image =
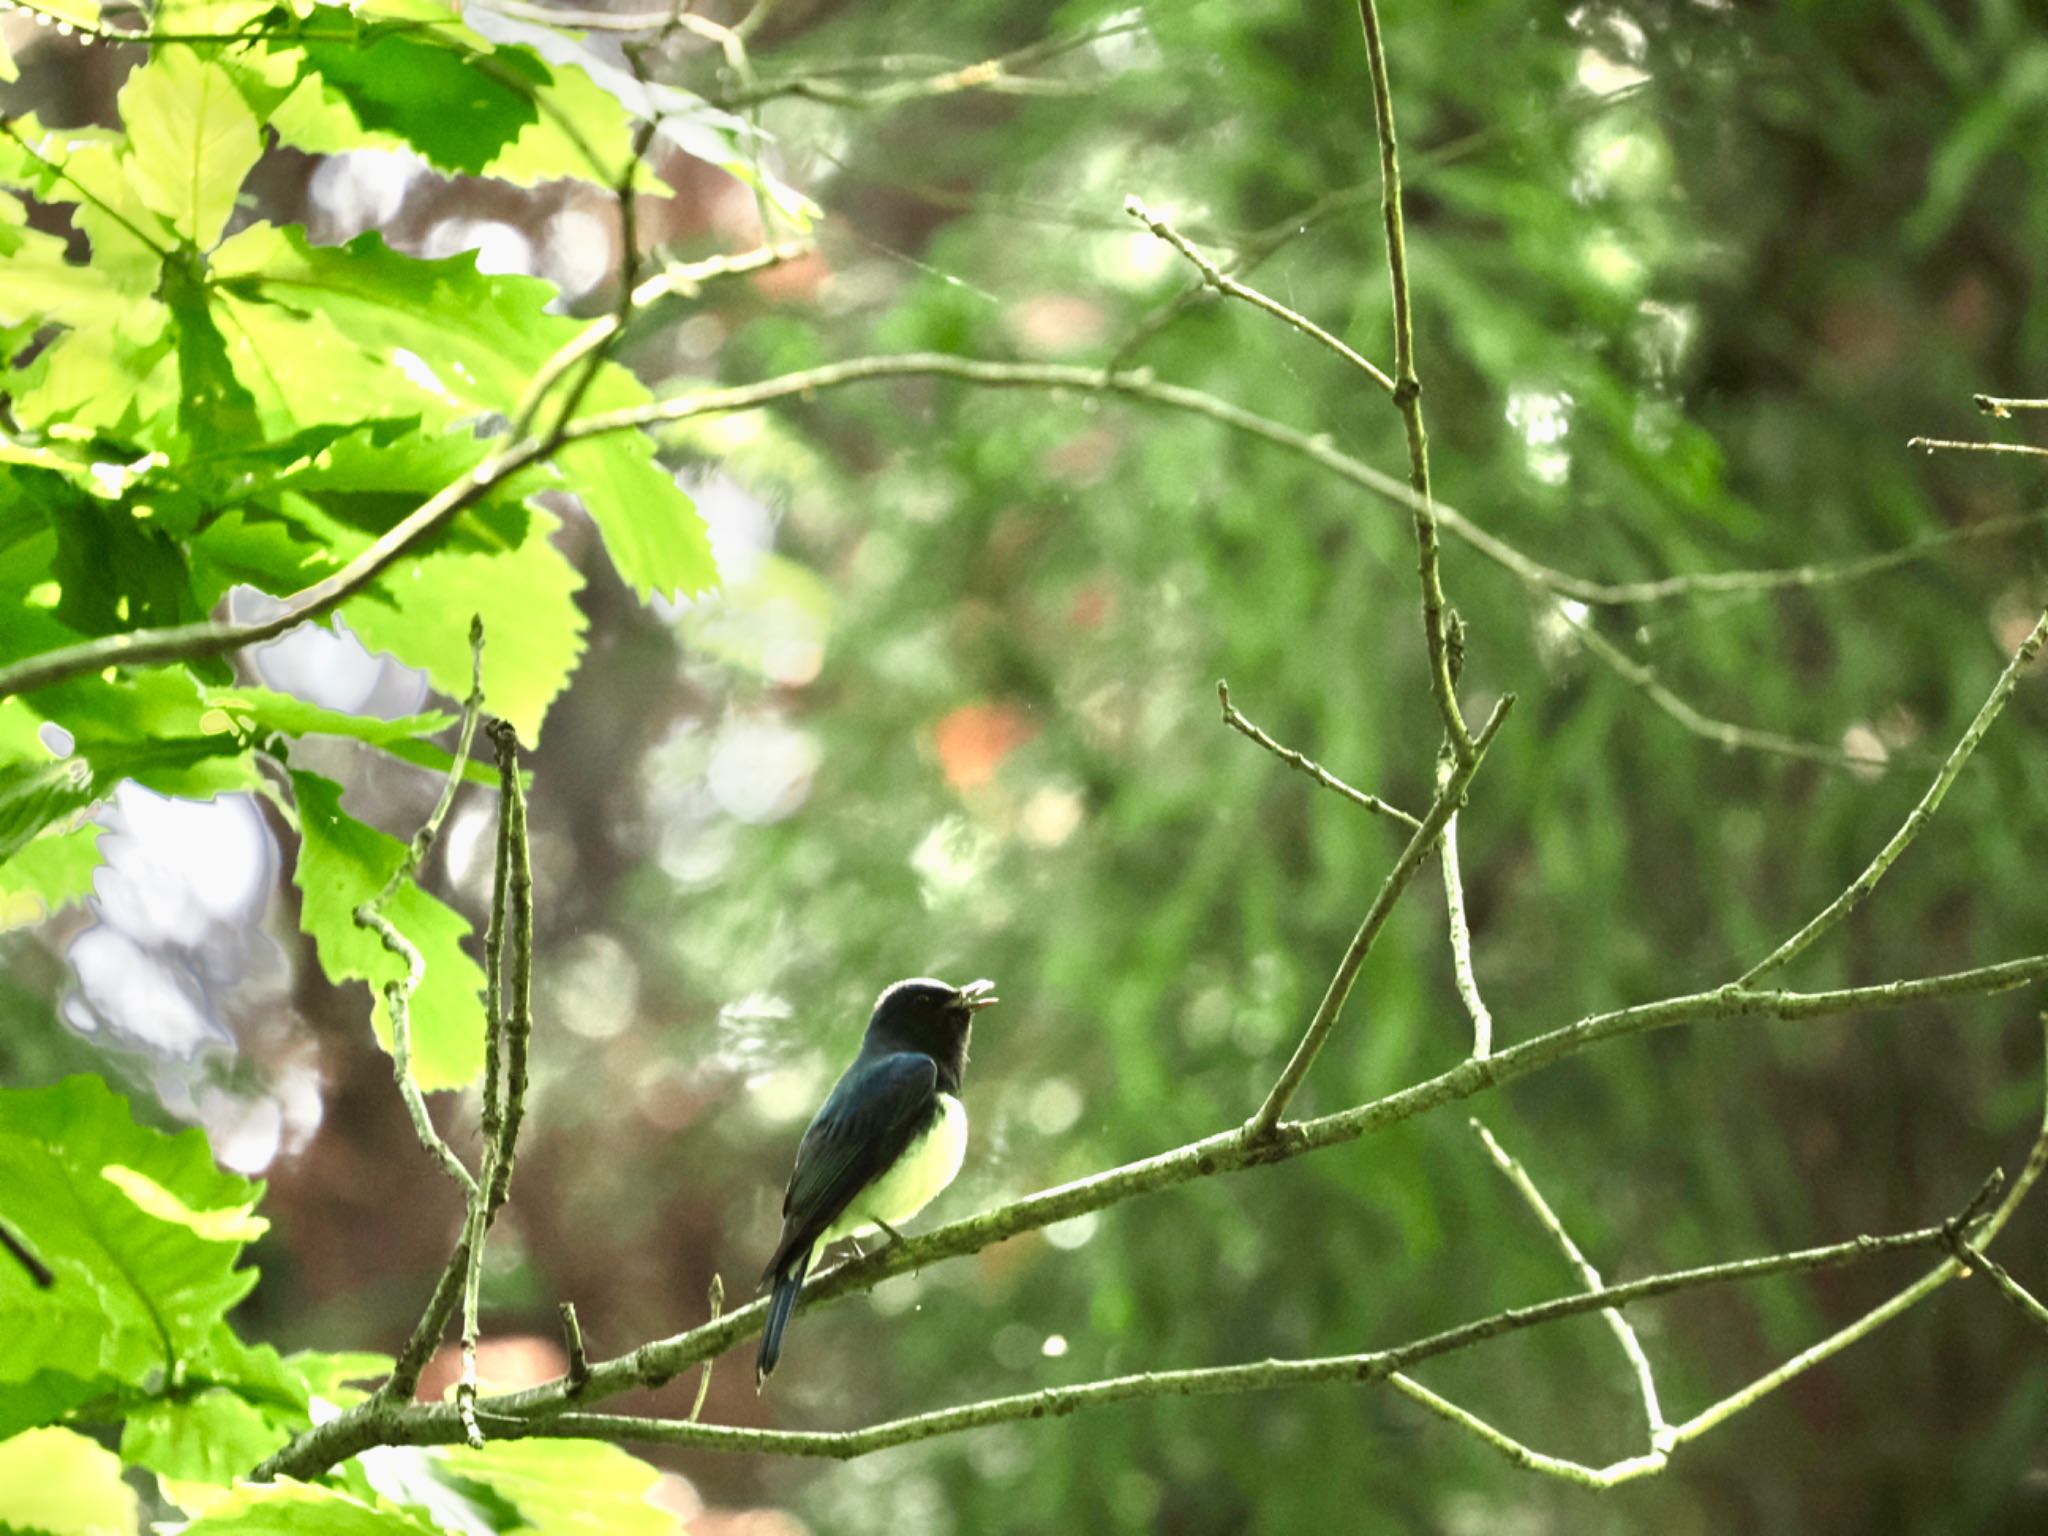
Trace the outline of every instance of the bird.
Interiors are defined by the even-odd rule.
[[[999,1001],[986,978],[957,988],[934,978],[910,978],[885,988],[873,1008],[859,1049],[802,1136],[784,1198],[782,1231],[760,1283],[772,1292],[755,1367],[758,1391],[779,1361],[783,1334],[816,1252],[842,1237],[859,1238],[881,1230],[900,1241],[894,1224],[909,1220],[955,1179],[965,1157],[968,1118],[959,1098],[974,1015]]]

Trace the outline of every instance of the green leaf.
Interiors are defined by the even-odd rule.
[[[213,259],[215,274],[237,294],[325,314],[355,345],[381,356],[413,355],[430,360],[432,386],[445,402],[473,413],[512,413],[542,364],[582,330],[579,323],[544,313],[556,291],[539,279],[477,273],[473,252],[438,261],[416,261],[388,250],[375,235],[365,235],[343,248],[311,247],[300,230],[253,226],[227,241]],[[657,592],[695,594],[715,585],[716,573],[705,528],[688,496],[656,458],[656,444],[643,432],[625,432],[583,441],[560,454],[559,473],[588,510],[620,575],[644,597]],[[626,369],[608,363],[599,370],[583,403],[587,413],[649,404],[652,396]]]
[[[225,1323],[216,1326],[204,1349],[191,1358],[177,1392],[134,1405],[123,1423],[121,1458],[179,1483],[230,1483],[311,1424],[308,1382],[270,1346],[244,1344]],[[178,1493],[177,1501],[191,1507],[191,1489]]]
[[[507,555],[482,555],[449,550],[427,555],[395,571],[341,609],[342,616],[367,646],[425,670],[436,688],[449,697],[467,697],[472,673],[469,631],[472,616],[481,614],[485,629],[483,686],[492,712],[511,722],[529,747],[538,741],[543,717],[551,701],[565,687],[581,655],[586,622],[574,599],[582,578],[549,540],[555,519],[536,510],[525,544]]]
[[[280,732],[292,736],[325,735],[344,737],[372,745],[383,746],[439,732],[454,722],[454,716],[439,712],[387,719],[352,715],[320,706],[290,695],[256,687],[205,690],[202,697],[209,710],[220,710],[233,719],[238,729]]]
[[[39,923],[56,911],[88,894],[101,859],[96,845],[103,828],[90,824],[65,831],[46,832],[0,864],[0,931]]]
[[[678,1516],[652,1502],[662,1471],[612,1444],[595,1440],[528,1440],[497,1442],[477,1451],[464,1447],[442,1448],[433,1453],[448,1475],[483,1485],[518,1508],[521,1529],[542,1536],[575,1536],[594,1529],[612,1536],[673,1536],[682,1529]]]
[[[47,1532],[51,1536],[116,1536],[138,1530],[137,1496],[122,1481],[120,1460],[85,1436],[64,1428],[33,1429],[0,1443],[0,1525],[23,1531]]]
[[[684,154],[717,167],[766,197],[794,228],[806,231],[821,212],[815,203],[767,171],[761,162],[762,134],[751,124],[674,85],[642,80],[571,34],[574,28],[517,19],[498,10],[472,13],[477,29],[501,44],[515,43],[530,48],[554,68],[561,94],[551,105],[581,125],[591,110],[575,98],[582,94],[582,82],[611,99],[617,110],[642,121],[650,112],[657,117],[660,138]],[[597,174],[615,184],[628,145],[593,139],[604,165],[614,168]],[[500,162],[492,174],[512,175]],[[592,175],[588,170],[556,173]]]
[[[0,1178],[9,1222],[55,1275],[55,1285],[40,1289],[15,1266],[0,1266],[0,1382],[26,1382],[43,1369],[139,1384],[168,1372],[203,1350],[224,1313],[254,1284],[255,1271],[236,1268],[240,1242],[208,1240],[190,1224],[153,1215],[104,1174],[111,1165],[135,1171],[170,1195],[189,1213],[247,1212],[259,1186],[215,1167],[204,1134],[194,1128],[173,1136],[135,1125],[124,1102],[97,1078],[79,1076],[42,1089],[0,1091]]]
[[[15,418],[23,426],[55,432],[103,431],[118,438],[138,440],[153,423],[163,423],[159,436],[168,440],[178,384],[174,338],[170,332],[168,311],[151,299],[128,297],[115,321],[60,333],[32,362],[14,375],[12,405]]]
[[[230,1389],[210,1388],[188,1397],[145,1403],[132,1411],[123,1423],[119,1459],[174,1479],[225,1484],[247,1471],[289,1440],[292,1431]]]
[[[183,549],[147,520],[147,505],[107,505],[46,472],[44,505],[58,542],[50,569],[63,591],[55,610],[56,618],[81,635],[103,635],[136,628],[172,625],[204,618],[193,596]]]
[[[91,804],[96,797],[90,766],[79,758],[70,757],[53,761],[0,764],[0,868],[49,825]]]
[[[75,1408],[93,1398],[115,1396],[123,1384],[109,1377],[83,1378],[62,1372],[46,1370],[38,1372],[23,1381],[0,1384],[0,1442],[25,1430],[56,1424]]]
[[[132,779],[161,794],[201,800],[223,792],[254,791],[263,784],[246,744],[224,716],[209,720],[200,686],[183,668],[166,668],[118,678],[84,677],[36,691],[25,700],[36,712],[72,734],[76,753],[92,766],[95,799],[110,793],[123,779]],[[5,610],[0,607],[0,636],[5,633]]]
[[[93,268],[114,288],[136,300],[146,300],[156,287],[162,257],[178,243],[175,230],[143,200],[131,180],[124,156],[127,140],[118,132],[92,127],[46,129],[30,117],[12,124],[14,134],[27,146],[29,166],[39,178],[32,188],[41,200],[56,204],[76,204],[73,221],[91,244]]]
[[[8,281],[0,287],[0,324],[12,325],[27,322],[81,325],[111,320],[127,300],[102,270],[92,264],[68,262],[63,239],[33,228],[10,228],[8,248],[4,253]],[[19,212],[20,204],[12,198],[0,200],[0,206]]]
[[[390,1022],[382,987],[405,976],[406,968],[373,931],[356,925],[353,915],[359,905],[377,895],[404,856],[404,844],[348,816],[340,807],[341,786],[319,775],[296,771],[291,775],[300,816],[302,842],[294,878],[302,894],[301,929],[313,937],[324,973],[336,984],[356,979],[371,984],[374,1000],[373,1027],[380,1044],[390,1050]],[[385,909],[385,915],[420,953],[426,969],[410,1005],[413,1077],[426,1091],[458,1087],[474,1079],[482,1064],[484,1032],[480,1001],[483,971],[460,947],[471,926],[458,913],[408,881]]]
[[[209,450],[222,443],[236,444],[262,436],[254,397],[237,377],[229,361],[226,342],[209,307],[200,258],[191,251],[173,252],[165,263],[160,296],[170,312],[179,370],[178,429],[190,451]]]
[[[374,401],[376,419],[399,413],[424,414],[443,426],[458,414],[458,408],[423,370],[406,371],[394,362],[403,344],[371,345],[325,314],[287,299],[280,301],[243,288],[232,290],[216,285],[210,295],[223,334],[230,336],[239,378],[257,401],[268,431],[281,435],[318,424],[362,422],[367,402]]]
[[[408,763],[445,777],[453,756],[426,738],[450,726],[456,717],[441,712],[387,720],[341,713],[286,695],[259,688],[207,690],[205,697],[210,713],[217,708],[232,721],[235,729],[259,741],[266,733],[277,732],[291,736],[328,735],[353,739],[379,748]],[[478,760],[473,753],[463,772],[467,782],[495,786],[499,780],[494,766]]]
[[[495,50],[469,29],[446,23],[430,31],[365,32],[357,39],[343,42],[310,40],[301,45],[308,61],[329,90],[345,101],[361,128],[402,138],[440,171],[478,176],[540,116],[535,98],[553,77],[535,57],[520,50]],[[323,6],[313,12],[312,25],[327,32],[351,24],[347,10]]]
[[[351,1394],[349,1390],[353,1384],[384,1378],[396,1363],[391,1356],[370,1352],[332,1352],[302,1351],[285,1358],[284,1365],[304,1382],[312,1395],[336,1404]]]
[[[130,74],[117,99],[128,138],[128,173],[137,194],[146,206],[166,218],[185,240],[202,249],[213,246],[225,228],[241,184],[262,153],[258,121],[227,70],[186,47],[154,48],[147,63]]]
[[[204,1517],[184,1527],[181,1536],[441,1536],[435,1527],[405,1513],[376,1507],[339,1491],[312,1484],[285,1483],[245,1486],[214,1506]]]

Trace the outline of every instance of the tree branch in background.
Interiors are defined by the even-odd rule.
[[[1584,1256],[1525,1168],[1508,1153],[1484,1125],[1475,1117],[1468,1122],[1496,1166],[1516,1189],[1546,1232],[1554,1239],[1590,1294],[1606,1288],[1600,1273]],[[1653,1452],[1661,1450],[1668,1429],[1655,1384],[1653,1370],[1635,1330],[1619,1309],[1611,1308],[1603,1313],[1634,1375]]]
[[[1367,811],[1389,818],[1413,830],[1419,829],[1422,823],[1411,814],[1374,795],[1354,788],[1299,752],[1284,746],[1246,718],[1232,703],[1227,683],[1219,680],[1217,688],[1224,723],[1320,784]]]
[[[1413,507],[1423,619],[1431,683],[1451,751],[1462,767],[1479,750],[1459,710],[1446,635],[1447,602],[1441,576],[1438,519],[1432,502],[1426,431],[1421,405],[1421,386],[1416,369],[1399,164],[1390,82],[1374,0],[1358,0],[1366,47],[1380,155],[1383,218],[1393,306],[1395,403],[1402,416],[1409,449],[1410,484],[1419,499]]]
[[[1977,394],[1972,397],[1974,405],[1980,412],[1997,417],[2006,417],[2018,412],[2048,411],[2048,399],[1994,397],[1986,394]]]
[[[1890,759],[1879,756],[1863,756],[1780,733],[1756,729],[1706,715],[1663,682],[1651,665],[1634,659],[1601,632],[1588,613],[1574,611],[1569,601],[1558,606],[1558,612],[1591,654],[1689,733],[1728,750],[1746,750],[1820,764],[1829,768],[1876,773],[1884,772]]]
[[[1155,236],[1166,242],[1196,267],[1205,283],[1220,294],[1239,300],[1272,315],[1326,347],[1390,395],[1396,394],[1395,381],[1376,365],[1318,324],[1270,297],[1231,278],[1166,221],[1154,215],[1137,196],[1132,195],[1125,198],[1125,212],[1146,226]]]
[[[1972,722],[1960,738],[1923,796],[1865,870],[1817,915],[1741,976],[1741,984],[1746,986],[1803,952],[1844,918],[1871,893],[1900,856],[1939,809],[1949,789],[2005,707],[2026,667],[2035,659],[2048,639],[2048,610],[2044,612],[2007,663]]]
[[[1462,806],[1471,781],[1514,702],[1514,695],[1503,695],[1466,755],[1459,757],[1439,787],[1434,801],[1392,867],[1338,966],[1302,1038],[1267,1097],[1243,1130],[1248,1140],[1259,1141],[1275,1134],[1288,1104],[1301,1085],[1339,1017],[1359,971],[1403,893],[1457,810]]]
[[[2048,458],[2048,447],[1990,441],[1940,439],[1924,437],[1915,437],[1908,440],[1907,446],[1931,453],[1939,451],[1954,451],[1986,454],[2027,456]]]

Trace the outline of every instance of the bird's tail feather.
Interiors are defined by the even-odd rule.
[[[793,1256],[787,1266],[776,1273],[768,1312],[757,1357],[756,1376],[758,1389],[775,1368],[779,1359],[782,1335],[790,1317],[811,1263],[811,1249]]]

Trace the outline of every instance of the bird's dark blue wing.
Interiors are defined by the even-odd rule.
[[[868,1183],[888,1169],[929,1120],[936,1104],[937,1065],[931,1057],[918,1052],[903,1052],[856,1060],[839,1081],[803,1136],[784,1200],[784,1229],[766,1273],[772,1275],[784,1268],[795,1253],[806,1252]]]

